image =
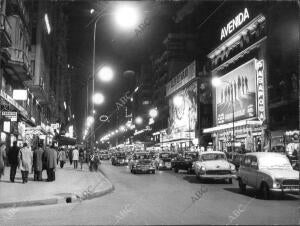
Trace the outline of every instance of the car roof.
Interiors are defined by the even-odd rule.
[[[244,155],[249,156],[255,156],[259,158],[261,157],[270,156],[284,156],[280,153],[270,152],[253,152],[251,153],[247,153]]]

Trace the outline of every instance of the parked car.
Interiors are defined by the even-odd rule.
[[[113,166],[114,165],[128,165],[128,160],[127,160],[125,152],[118,152],[112,157],[111,161]]]
[[[264,152],[255,152],[253,153],[249,153],[245,155],[241,163],[241,165],[237,174],[237,178],[239,182],[239,187],[241,192],[244,193],[246,190],[246,186],[249,186],[255,188],[260,191],[260,193],[264,199],[269,199],[271,192],[281,192],[282,194],[292,192],[299,192],[299,171],[293,170],[293,169],[287,157],[284,155],[278,153]]]
[[[173,162],[171,163],[172,167],[177,174],[179,171],[180,170],[186,170],[188,174],[194,173],[193,172],[193,167],[192,167],[194,162],[198,160],[198,152],[186,152],[182,155],[180,154],[170,162]]]
[[[155,168],[154,163],[151,157],[148,153],[142,152],[137,153],[133,154],[132,158],[129,163],[130,172],[135,174],[139,172],[146,173],[151,173],[155,174]]]
[[[171,157],[172,157],[171,153],[163,152],[165,153],[160,153],[155,160],[155,166],[157,170],[164,169],[172,169],[171,166]]]
[[[202,179],[206,178],[217,179],[228,180],[229,183],[232,183],[232,178],[236,178],[236,169],[235,165],[227,161],[227,159],[225,153],[220,151],[207,151],[209,152],[204,152],[200,153],[199,158],[199,160],[194,163],[194,170],[197,178]]]

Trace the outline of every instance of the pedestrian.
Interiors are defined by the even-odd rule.
[[[32,151],[31,151],[26,142],[23,144],[23,148],[20,149],[19,156],[19,167],[21,171],[23,183],[27,183],[28,181],[28,175],[31,170],[33,157]]]
[[[0,144],[0,180],[1,178],[4,174],[5,166],[6,152],[5,148],[6,150],[6,145],[4,142]]]
[[[84,152],[82,148],[80,148],[79,153],[79,158],[81,169],[81,171],[83,166],[84,160]]]
[[[55,176],[56,162],[57,157],[56,152],[53,147],[55,146],[53,144],[52,147],[48,146],[44,152],[43,157],[43,162],[47,171],[47,181],[50,182],[55,180]]]
[[[72,157],[74,164],[74,169],[77,169],[78,166],[79,154],[77,147],[76,146],[72,153],[73,154]]]
[[[33,155],[33,159],[34,177],[34,181],[42,181],[42,177],[43,163],[43,155],[44,151],[43,148],[43,144],[41,143],[39,143],[37,148],[34,151]]]
[[[63,168],[66,161],[66,153],[65,149],[61,149],[60,153],[59,151],[58,157],[60,164],[60,168]]]
[[[73,162],[73,156],[72,149],[69,149],[68,155],[70,163],[71,166]]]
[[[10,181],[13,182],[14,182],[15,177],[17,168],[19,164],[19,160],[18,157],[20,149],[19,148],[17,145],[17,141],[15,141],[14,140],[13,145],[9,150],[8,155],[8,159],[10,166]]]

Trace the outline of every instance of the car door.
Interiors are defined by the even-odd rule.
[[[258,165],[257,158],[256,156],[251,156],[250,158],[251,160],[249,169],[249,173],[248,182],[251,187],[256,187],[257,183],[257,179],[258,173],[257,174],[258,169]]]
[[[245,156],[239,169],[239,175],[241,178],[244,184],[249,185],[249,178],[251,173],[250,172],[250,166],[251,160],[251,156]]]

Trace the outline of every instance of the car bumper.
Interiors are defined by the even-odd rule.
[[[237,177],[237,176],[233,174],[217,175],[213,175],[199,174],[199,177],[203,178],[218,179],[231,179],[229,178],[236,179]]]
[[[152,172],[156,170],[153,168],[142,169],[140,168],[133,168],[133,171],[137,172],[146,173]]]
[[[122,166],[127,165],[129,164],[126,162],[116,162],[115,164],[120,166],[124,165]]]
[[[299,192],[300,190],[300,186],[285,186],[287,187],[279,188],[271,188],[270,191],[275,192]]]

